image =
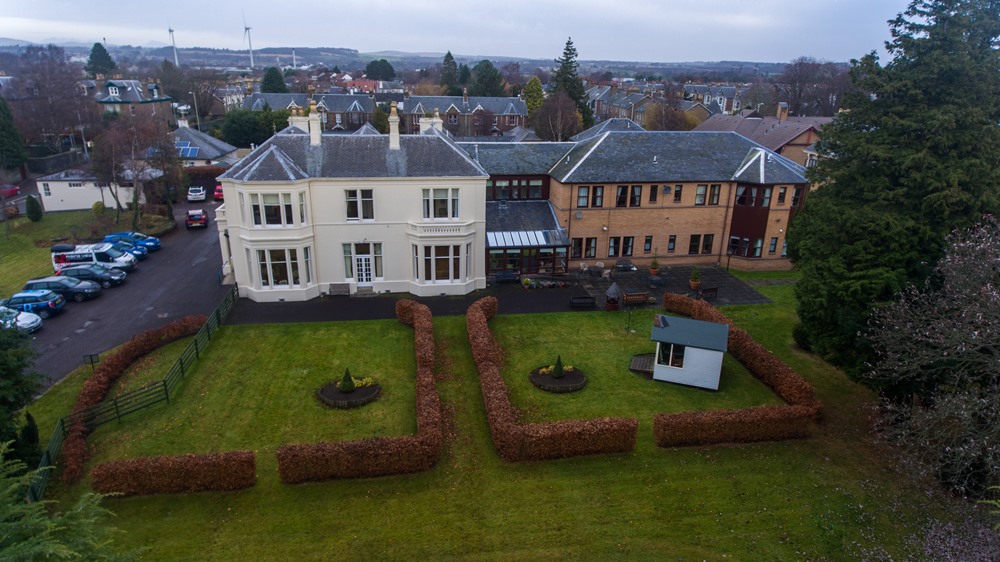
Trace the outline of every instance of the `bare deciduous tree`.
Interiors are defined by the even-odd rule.
[[[539,109],[534,113],[533,124],[536,132],[542,140],[557,141],[564,141],[582,130],[582,118],[577,110],[576,105],[570,97],[562,91],[554,95],[549,96]]]

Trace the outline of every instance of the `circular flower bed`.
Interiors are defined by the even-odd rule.
[[[356,379],[351,376],[349,370],[345,370],[343,378],[338,382],[331,382],[317,391],[317,398],[328,406],[343,409],[359,407],[375,401],[379,397],[381,392],[380,385],[370,378]]]
[[[563,376],[559,378],[552,376],[552,366],[543,366],[532,371],[529,377],[532,383],[538,388],[544,391],[555,393],[568,393],[580,390],[586,386],[587,382],[587,377],[583,372],[575,368],[568,368],[564,370]]]

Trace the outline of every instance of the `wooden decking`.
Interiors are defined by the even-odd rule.
[[[645,354],[641,355],[637,355],[632,357],[630,365],[630,370],[640,373],[652,375],[653,371],[654,359],[654,354]]]

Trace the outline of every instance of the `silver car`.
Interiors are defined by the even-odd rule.
[[[5,307],[0,307],[0,327],[7,329],[18,329],[29,333],[33,333],[41,328],[43,322],[41,317],[33,313],[20,311]]]

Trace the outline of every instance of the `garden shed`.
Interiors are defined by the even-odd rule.
[[[657,342],[653,368],[653,379],[714,390],[718,390],[724,353],[727,351],[728,333],[729,329],[728,325],[660,314],[655,317],[650,340]]]

